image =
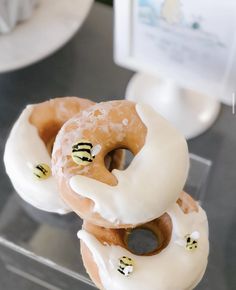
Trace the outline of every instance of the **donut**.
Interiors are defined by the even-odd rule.
[[[185,193],[182,193],[180,199],[169,208],[161,217],[132,229],[109,229],[97,226],[84,221],[83,229],[77,234],[81,241],[81,253],[85,267],[92,280],[99,289],[108,290],[119,290],[123,289],[136,290],[142,289],[163,290],[188,290],[192,289],[199,283],[203,276],[206,268],[209,250],[208,233],[208,224],[206,215],[203,209],[189,196]],[[145,229],[152,232],[156,237],[159,242],[156,249],[151,252],[138,254],[128,247],[128,238],[136,229]]]
[[[188,174],[189,162],[188,148],[184,137],[151,107],[143,104],[136,104],[129,101],[124,100],[99,103],[84,110],[78,115],[70,119],[63,125],[56,138],[52,156],[52,171],[58,181],[60,193],[66,203],[82,218],[93,224],[109,228],[116,228],[133,227],[147,222],[161,216],[178,198],[184,186]],[[126,149],[132,152],[134,157],[129,166],[124,170],[115,169],[110,172],[104,164],[104,159],[107,154],[118,149]],[[86,164],[80,164],[79,158],[83,158],[81,150],[87,149]],[[95,158],[92,153],[94,147],[97,151]]]
[[[75,97],[65,97],[63,98],[56,98],[39,104],[29,105],[25,108],[14,125],[11,131],[5,147],[4,160],[6,171],[10,178],[17,193],[27,202],[41,210],[62,214],[71,211],[69,207],[62,201],[58,193],[57,185],[56,181],[51,172],[51,152],[55,138],[59,130],[66,121],[76,114],[95,103],[88,100]]]

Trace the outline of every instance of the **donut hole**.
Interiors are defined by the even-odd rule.
[[[125,159],[124,166],[123,170],[125,170],[131,163],[134,157],[134,155],[131,151],[127,149],[123,149],[125,153]]]
[[[149,229],[143,228],[138,228],[131,230],[127,237],[126,243],[129,251],[136,255],[149,255],[157,250],[160,246],[160,237],[157,236],[154,232]]]
[[[124,170],[129,166],[132,161],[134,157],[134,155],[129,149],[119,148],[111,151],[105,156],[104,161],[106,167],[110,172],[114,169]]]
[[[167,247],[170,241],[172,233],[172,223],[171,219],[169,215],[165,213],[161,217],[156,219],[141,226],[139,226],[133,229],[129,229],[125,230],[123,237],[124,244],[127,250],[134,254],[141,256],[150,256],[155,255],[162,251],[163,249]]]

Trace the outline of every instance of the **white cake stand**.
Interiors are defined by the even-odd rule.
[[[75,34],[84,21],[93,3],[93,0],[40,0],[39,5],[34,12],[30,20],[23,22],[15,27],[15,29],[10,33],[6,35],[0,35],[0,72],[4,72],[24,67],[37,61],[51,54],[61,47]]]
[[[211,127],[218,115],[220,110],[220,104],[217,99],[192,91],[178,87],[172,80],[162,80],[152,76],[142,73],[136,73],[130,81],[126,91],[126,98],[136,102],[144,102],[149,104],[153,107],[168,120],[178,129],[182,132],[187,139],[193,138],[201,134]]]

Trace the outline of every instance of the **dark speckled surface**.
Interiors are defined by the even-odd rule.
[[[113,15],[111,9],[100,4],[95,4],[83,27],[68,44],[52,56],[32,66],[13,72],[0,75],[0,154],[3,154],[4,145],[11,126],[26,104],[39,102],[55,96],[76,95],[90,98],[97,101],[124,97],[125,86],[133,73],[115,66],[112,59],[113,50],[112,45]],[[211,250],[209,266],[203,282],[197,289],[222,290],[236,290],[236,196],[236,116],[232,115],[230,107],[223,106],[217,121],[209,131],[201,136],[189,142],[190,151],[213,161],[210,179],[207,190],[205,206],[209,218]],[[15,275],[11,274],[0,264],[0,290],[29,289],[46,289],[38,286],[33,286],[27,281],[19,278]],[[4,172],[3,163],[0,161],[0,186],[1,190],[0,201],[0,217],[12,191],[12,186]],[[81,285],[78,289],[92,289]],[[15,226],[15,235],[21,234]],[[34,227],[33,223],[27,223],[27,227]],[[72,287],[69,289],[77,289]]]

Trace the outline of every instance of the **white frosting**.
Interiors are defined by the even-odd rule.
[[[26,107],[13,127],[5,147],[4,159],[6,170],[12,182],[15,189],[24,200],[34,206],[42,210],[55,213],[64,214],[70,211],[69,209],[61,199],[59,195],[55,178],[51,176],[47,179],[43,180],[38,180],[34,177],[32,169],[36,165],[40,163],[45,163],[51,166],[51,159],[46,147],[39,135],[36,127],[29,123],[29,119],[34,105],[31,105]]]
[[[136,104],[136,111],[147,128],[147,134],[145,144],[139,153],[135,156],[130,165],[126,170],[120,171],[115,169],[111,173],[116,176],[118,183],[116,186],[111,186],[85,176],[77,175],[70,178],[70,185],[73,191],[94,201],[94,211],[99,213],[105,219],[113,223],[122,224],[139,224],[156,218],[162,215],[170,205],[178,199],[179,195],[183,188],[187,177],[189,165],[189,158],[187,145],[184,137],[153,109],[150,106],[142,104]]]
[[[18,22],[23,21],[29,19],[36,5],[39,1],[37,0],[0,0],[0,34],[3,33],[7,33],[11,31]]]
[[[92,253],[94,260],[98,267],[100,278],[105,290],[121,290],[125,289],[134,290],[141,290],[145,289],[158,290],[189,290],[194,288],[201,279],[205,271],[207,264],[209,250],[208,231],[208,224],[205,212],[199,206],[199,213],[193,212],[185,215],[178,205],[174,204],[167,213],[170,215],[173,223],[173,229],[170,244],[158,254],[151,256],[138,256],[131,253],[125,249],[119,246],[102,245],[94,236],[83,230],[78,233],[78,237],[83,241]],[[176,241],[182,239],[187,235],[195,231],[199,232],[200,236],[198,242],[198,248],[193,251],[188,251],[184,246],[180,246]],[[117,270],[118,261],[121,256],[126,256],[134,260],[134,269],[132,274],[128,277],[121,275]]]

